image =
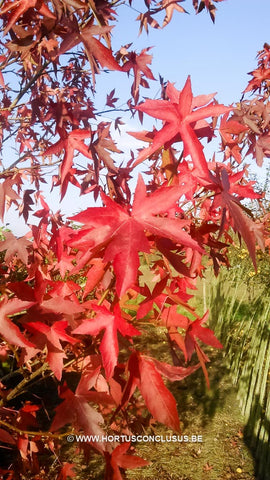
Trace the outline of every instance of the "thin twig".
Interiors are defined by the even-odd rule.
[[[25,86],[11,104],[9,108],[11,110],[16,106],[19,101],[24,95],[31,87],[42,74],[47,67],[49,65],[50,61],[46,61],[42,67],[39,70]]]
[[[44,363],[41,367],[31,374],[28,378],[24,378],[5,398],[1,399],[0,404],[1,407],[4,403],[9,401],[15,397],[18,396],[19,392],[31,381],[38,376],[44,371],[48,368],[48,364]]]
[[[0,425],[4,426],[10,430],[14,431],[21,435],[27,435],[33,437],[41,436],[39,437],[51,438],[60,439],[74,433],[74,431],[73,430],[60,434],[54,434],[50,432],[38,431],[33,431],[23,430],[10,424],[6,421],[0,420]]]

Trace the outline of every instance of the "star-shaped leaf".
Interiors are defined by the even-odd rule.
[[[119,445],[115,448],[111,454],[105,452],[106,464],[106,473],[105,478],[108,479],[119,480],[123,480],[121,473],[120,468],[125,469],[132,469],[148,465],[150,463],[139,456],[133,455],[129,455],[127,452],[130,446],[130,442],[126,442]]]
[[[12,260],[15,255],[25,264],[27,265],[28,261],[28,252],[27,248],[30,246],[30,242],[25,237],[17,238],[10,232],[4,232],[5,240],[0,241],[0,251],[6,250],[5,257],[5,262],[8,263]]]
[[[75,344],[77,340],[66,333],[65,330],[69,323],[64,320],[55,322],[51,327],[39,321],[26,323],[26,329],[33,334],[31,339],[32,341],[38,349],[43,350],[46,345],[47,349],[47,356],[46,358],[49,364],[57,379],[60,380],[62,376],[63,364],[63,360],[66,356],[62,347],[60,340],[68,342],[71,344]]]
[[[72,334],[85,334],[96,335],[103,330],[105,330],[100,346],[100,350],[104,367],[106,373],[106,377],[109,378],[113,375],[114,369],[116,365],[119,351],[117,334],[118,330],[123,336],[141,335],[139,331],[125,320],[122,316],[119,306],[117,305],[112,314],[106,307],[93,305],[93,310],[97,313],[95,317],[91,319],[85,319],[80,326],[73,330]]]
[[[102,442],[102,437],[106,434],[99,425],[105,423],[102,415],[91,406],[89,405],[87,396],[89,391],[95,384],[98,374],[98,370],[92,372],[92,381],[88,381],[88,390],[82,389],[80,381],[74,394],[65,384],[60,395],[60,397],[64,400],[56,409],[56,414],[50,429],[52,431],[58,430],[67,424],[74,426],[77,430],[82,431],[84,435],[90,435],[99,436],[101,440],[91,443],[99,451],[105,451],[105,442]]]
[[[135,193],[132,211],[125,209],[104,195],[101,196],[106,207],[92,207],[71,218],[87,226],[75,233],[72,240],[68,242],[71,246],[78,248],[84,253],[79,260],[79,268],[91,259],[91,249],[97,251],[106,247],[103,262],[113,262],[116,278],[116,290],[120,297],[131,287],[135,284],[138,275],[139,261],[138,253],[142,251],[149,252],[149,243],[145,232],[151,232],[154,236],[169,238],[175,242],[192,248],[196,250],[203,251],[184,229],[188,226],[189,221],[177,218],[168,218],[164,215],[169,208],[173,206],[182,194],[181,187],[163,187],[147,197],[146,187],[140,174]]]
[[[78,151],[86,157],[92,159],[92,156],[90,152],[89,148],[83,141],[83,140],[92,136],[89,130],[84,130],[76,129],[68,133],[63,130],[61,132],[61,137],[55,144],[51,146],[44,152],[44,156],[59,155],[63,149],[65,152],[64,157],[61,164],[60,173],[61,185],[63,185],[70,172],[73,163],[74,153],[76,149]]]
[[[212,180],[209,171],[205,157],[203,153],[203,148],[195,132],[197,123],[209,117],[215,117],[232,109],[229,107],[209,102],[215,95],[210,95],[193,97],[191,87],[190,77],[189,76],[181,93],[177,91],[173,84],[169,83],[166,90],[166,93],[169,100],[147,100],[135,108],[140,111],[145,113],[164,122],[163,128],[156,133],[152,144],[140,152],[134,166],[140,163],[166,144],[167,147],[173,143],[178,134],[182,140],[184,145],[184,156],[190,155],[196,172],[199,177],[211,183]]]

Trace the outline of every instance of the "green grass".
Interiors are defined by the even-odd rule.
[[[270,450],[269,446],[270,402],[269,398],[270,388],[270,297],[265,287],[264,276],[256,275],[244,264],[236,265],[228,272],[224,270],[219,278],[209,281],[208,300],[211,312],[211,325],[223,343],[232,381],[237,386],[237,397],[246,425],[244,432],[245,440],[250,447],[256,459],[256,474],[258,479],[270,480]],[[250,279],[254,280],[251,286]]]

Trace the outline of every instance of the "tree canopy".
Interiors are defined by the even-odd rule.
[[[133,433],[131,416],[141,408],[157,421],[178,432],[179,424],[176,402],[163,380],[178,381],[202,368],[209,386],[206,364],[210,361],[203,346],[223,347],[207,324],[209,312],[199,315],[189,302],[198,277],[202,277],[207,263],[218,276],[221,265],[229,265],[228,248],[234,241],[233,230],[244,241],[256,269],[256,250],[265,246],[268,216],[255,220],[243,200],[261,198],[249,176],[244,159],[249,154],[260,166],[270,154],[269,132],[270,48],[266,43],[258,56],[258,64],[245,91],[253,95],[234,106],[219,104],[212,93],[193,96],[190,76],[180,90],[160,77],[160,98],[143,98],[141,92],[155,78],[151,68],[152,55],[148,47],[137,53],[127,44],[114,53],[111,47],[112,28],[117,22],[117,9],[122,2],[101,0],[17,0],[1,2],[0,14],[3,25],[0,61],[0,100],[1,148],[4,155],[0,175],[0,216],[3,221],[7,209],[13,206],[28,226],[28,233],[18,239],[11,231],[3,230],[0,244],[1,276],[0,324],[2,369],[0,440],[11,449],[16,449],[20,459],[1,469],[8,479],[22,478],[28,468],[33,478],[40,478],[40,455],[47,455],[46,475],[51,467],[50,458],[56,451],[60,459],[64,436],[82,434],[92,436],[84,447],[86,455],[95,450],[104,457],[106,479],[121,480],[124,469],[146,465],[147,461],[131,454],[129,442],[106,442],[107,433]],[[113,133],[121,128],[122,120],[117,111],[116,85],[106,92],[108,111],[115,113],[114,123],[105,122],[95,103],[96,77],[117,70],[130,84],[130,99],[121,99],[123,107],[142,121],[147,115],[162,122],[159,127],[130,133],[145,146],[122,157]],[[166,27],[174,14],[185,12],[181,1],[147,0],[138,18],[141,31]],[[41,193],[50,171],[52,189],[59,189],[61,200],[69,194],[71,185],[77,188],[78,197],[88,195],[98,203],[66,218],[50,204],[50,197]],[[140,349],[139,339],[149,326],[162,328],[171,362],[163,361]],[[211,142],[218,134],[223,160],[207,159],[203,149],[206,142]],[[193,1],[190,5],[197,13],[206,10],[214,22],[218,0]],[[31,392],[32,385],[46,378],[52,390],[51,398],[37,399]],[[73,476],[72,466],[59,461],[58,480]],[[8,153],[11,138],[16,140],[16,152]],[[133,192],[131,179],[136,177],[136,186]]]

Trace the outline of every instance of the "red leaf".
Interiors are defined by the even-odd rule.
[[[98,40],[93,36],[95,35],[99,36],[104,35],[110,32],[114,28],[109,26],[103,27],[94,25],[85,28],[81,33],[81,37],[85,47],[90,63],[93,63],[93,58],[98,60],[99,63],[102,68],[106,67],[112,70],[116,70],[121,71],[121,68],[113,56],[111,49],[106,47]]]
[[[112,108],[115,108],[115,104],[118,100],[118,98],[114,97],[115,93],[115,87],[107,96],[107,98],[106,105]]]
[[[3,221],[5,210],[5,208],[6,202],[8,206],[10,202],[12,202],[17,203],[15,202],[21,198],[19,196],[12,188],[15,182],[15,179],[9,178],[7,178],[4,182],[0,184],[0,219]]]
[[[91,292],[92,292],[101,280],[106,270],[106,264],[99,258],[95,259],[94,258],[91,262],[92,265],[87,274],[87,279],[86,284],[84,288],[84,299]]]
[[[111,455],[106,455],[107,470],[105,475],[105,479],[110,480],[124,480],[118,467],[125,469],[133,469],[145,466],[149,464],[149,462],[138,456],[126,454],[130,446],[130,442],[126,442],[119,445],[112,451]]]
[[[129,359],[128,361],[128,365],[129,377],[124,388],[122,395],[121,401],[117,410],[120,410],[129,400],[132,396],[136,389],[140,384],[140,377],[138,359],[138,354],[136,351],[131,354]]]
[[[4,77],[1,71],[0,72],[0,86],[3,88],[5,88],[5,84]]]
[[[197,339],[200,339],[204,343],[213,347],[222,349],[223,346],[218,340],[215,336],[213,331],[210,329],[202,326],[203,323],[205,323],[209,315],[209,311],[207,311],[202,318],[199,318],[193,321],[189,321],[189,325],[186,332],[186,336],[185,340],[187,353],[188,355],[188,359],[190,360],[195,347],[197,344]]]
[[[84,309],[83,305],[78,303],[77,301],[75,304],[74,300],[70,299],[66,299],[62,297],[62,299],[60,295],[57,297],[51,298],[42,302],[41,305],[42,309],[46,311],[50,311],[56,313],[61,313],[65,314],[70,315],[82,312]]]
[[[179,381],[185,378],[194,372],[199,368],[200,368],[200,364],[188,367],[173,366],[169,364],[162,362],[159,361],[153,358],[151,360],[154,364],[156,368],[159,373],[167,378],[171,381]],[[146,358],[148,357],[143,357]]]
[[[5,36],[8,32],[14,25],[17,21],[21,17],[30,9],[36,7],[41,14],[53,19],[55,19],[55,17],[43,1],[35,0],[19,0],[12,2],[7,2],[7,6],[1,9],[0,14],[6,13],[7,12],[12,11],[12,13],[8,15],[8,22],[4,31]]]
[[[148,25],[149,25],[153,28],[159,29],[161,28],[156,20],[151,16],[149,10],[148,12],[139,14],[139,16],[135,19],[140,22],[139,36],[142,32],[143,28],[145,28],[145,29],[148,34]]]
[[[83,334],[96,335],[103,330],[105,330],[101,343],[100,348],[103,363],[107,378],[110,378],[113,374],[117,361],[119,351],[117,335],[117,330],[124,336],[140,335],[140,332],[130,324],[128,324],[121,314],[119,306],[115,307],[113,314],[108,310],[105,307],[93,305],[93,309],[98,313],[93,319],[85,319],[80,326],[75,329],[72,333],[79,334]]]
[[[82,141],[85,139],[91,137],[91,133],[87,130],[82,130],[76,129],[68,133],[61,130],[61,137],[59,141],[47,149],[44,153],[45,156],[55,155],[59,155],[63,149],[65,151],[63,160],[61,164],[60,173],[61,185],[63,185],[67,176],[69,175],[71,168],[73,164],[73,159],[75,150],[79,151],[82,154],[86,157],[92,159],[92,156],[87,145]]]
[[[38,0],[19,0],[12,3],[8,2],[7,6],[4,8],[2,8],[0,13],[1,15],[11,10],[13,10],[11,14],[9,14],[9,20],[4,31],[4,35],[6,35],[20,17],[28,10],[36,5],[37,1]]]
[[[92,446],[101,451],[105,451],[105,445],[102,441],[102,437],[105,433],[100,426],[104,421],[102,415],[89,405],[88,400],[81,394],[76,391],[75,394],[65,386],[60,396],[64,401],[56,409],[56,414],[50,429],[50,431],[56,431],[68,424],[73,425],[77,430],[81,430],[84,435],[96,435],[100,437],[100,441],[92,443]],[[96,379],[96,372],[93,372],[94,379]]]
[[[76,21],[74,17],[71,25],[70,32],[65,36],[61,45],[59,53],[62,54],[68,51],[81,42],[83,43],[86,51],[91,68],[92,73],[93,83],[95,86],[95,73],[99,72],[98,62],[102,68],[106,67],[112,70],[121,70],[121,68],[113,56],[111,49],[106,47],[98,40],[94,36],[105,36],[109,34],[113,27],[107,26],[103,26],[93,25],[91,21],[89,26],[85,27],[81,32]]]
[[[263,225],[259,223],[255,223],[244,211],[245,209],[240,203],[239,199],[231,194],[235,192],[240,193],[241,197],[251,197],[258,198],[255,192],[250,188],[249,184],[245,185],[233,185],[233,180],[235,183],[238,179],[238,175],[241,179],[244,172],[239,172],[235,175],[236,179],[230,178],[224,167],[221,171],[217,170],[215,181],[221,190],[221,193],[215,195],[214,205],[220,205],[229,211],[231,218],[231,222],[233,229],[241,235],[246,244],[255,268],[256,268],[256,242],[263,251],[264,249]]]
[[[156,236],[168,238],[180,244],[202,251],[198,244],[193,240],[187,232],[183,230],[189,223],[187,220],[175,219],[160,216],[175,204],[182,192],[181,187],[163,187],[151,195],[147,196],[145,184],[140,174],[135,193],[132,212],[130,213],[108,197],[102,196],[103,201],[107,207],[92,207],[71,218],[82,223],[91,228],[81,229],[68,244],[74,247],[87,250],[84,258],[84,262],[88,261],[91,256],[91,249],[105,248],[104,262],[112,261],[116,275],[116,289],[120,298],[130,287],[135,284],[138,273],[139,261],[138,252],[142,251],[149,252],[149,244],[144,231],[149,231]]]
[[[0,301],[0,333],[6,341],[12,345],[16,345],[20,347],[33,347],[34,345],[27,340],[23,335],[17,325],[15,325],[9,317],[17,313],[23,312],[26,309],[30,308],[35,302],[22,301],[17,299],[13,299],[9,300],[5,297]]]
[[[142,50],[138,56],[135,52],[130,52],[127,56],[127,62],[123,65],[122,70],[129,73],[131,69],[133,71],[134,79],[131,90],[131,93],[136,103],[138,102],[139,94],[139,87],[142,81],[142,73],[147,79],[155,80],[155,79],[150,69],[147,65],[151,64],[152,60],[152,55],[146,53],[153,47],[149,47]]]
[[[26,265],[28,264],[28,253],[27,248],[31,245],[29,241],[25,237],[17,238],[10,232],[4,232],[5,240],[0,241],[0,251],[6,250],[5,257],[5,262],[10,263],[15,255]]]
[[[179,5],[177,4],[185,0],[175,0],[177,1],[169,0],[162,0],[162,7],[165,8],[166,12],[166,15],[162,26],[165,27],[171,20],[175,9],[176,11],[183,13],[187,13],[185,9]]]
[[[77,340],[65,333],[65,329],[69,326],[67,321],[64,320],[55,322],[51,327],[39,321],[33,322],[28,322],[26,325],[27,330],[29,330],[33,335],[31,339],[37,348],[43,350],[46,345],[48,352],[46,358],[49,364],[57,379],[61,381],[63,366],[63,360],[66,356],[62,347],[60,340],[68,342],[71,344],[75,344]]]
[[[233,200],[233,196],[230,200],[227,196],[226,200],[226,204],[228,208],[233,219],[233,228],[240,233],[246,244],[253,263],[256,269],[256,245],[257,241],[262,250],[264,250],[263,229],[262,224],[255,223],[252,219],[248,217],[239,204]]]
[[[154,362],[149,358],[140,356],[139,361],[140,383],[139,388],[144,399],[147,407],[150,412],[156,420],[166,425],[174,430],[179,431],[179,420],[177,411],[176,402],[173,396],[165,386],[161,376],[155,366]]]
[[[178,92],[172,84],[168,84],[166,91],[169,100],[147,100],[136,108],[140,111],[159,119],[163,120],[165,123],[162,129],[156,133],[153,143],[148,147],[142,150],[134,164],[137,165],[154,153],[165,144],[172,144],[176,135],[179,133],[184,144],[184,156],[191,155],[192,160],[197,173],[200,178],[211,183],[211,179],[206,160],[204,156],[202,146],[194,132],[197,128],[195,123],[208,117],[214,117],[231,110],[231,108],[212,103],[206,106],[201,105],[203,97],[207,103],[212,96],[199,97],[198,104],[201,108],[193,108],[196,103],[196,97],[193,98],[191,87],[190,77],[189,76],[182,91]]]
[[[205,7],[207,9],[210,15],[212,21],[215,22],[215,19],[216,7],[213,3],[212,0],[201,0],[199,3],[199,0],[193,0],[193,5],[196,11],[196,13],[200,13]],[[213,0],[216,2],[220,2],[225,0]]]
[[[23,217],[26,223],[27,223],[29,212],[32,211],[31,205],[35,204],[31,197],[31,194],[36,192],[34,191],[36,190],[26,189],[23,196],[23,201],[19,209],[20,215],[23,215]]]
[[[74,470],[75,464],[66,462],[67,463],[64,463],[58,475],[57,480],[67,480],[67,478],[73,478],[77,475],[76,474]]]

